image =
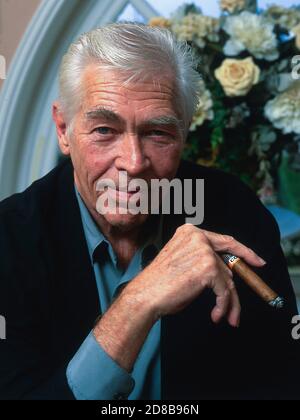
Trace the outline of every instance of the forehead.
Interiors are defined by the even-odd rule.
[[[99,66],[91,65],[84,71],[82,79],[83,99],[83,108],[86,109],[92,107],[96,107],[100,105],[113,108],[122,106],[145,107],[149,106],[167,108],[173,108],[176,113],[175,98],[176,87],[175,86],[174,77],[171,73],[151,78],[146,78],[142,80],[126,83],[126,76],[117,71],[97,67]]]

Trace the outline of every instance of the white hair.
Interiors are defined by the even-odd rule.
[[[175,86],[178,93],[174,99],[178,107],[186,130],[191,121],[199,101],[201,75],[196,71],[197,61],[189,44],[177,41],[170,31],[166,29],[133,23],[119,23],[105,26],[84,34],[74,43],[70,46],[61,63],[59,79],[59,100],[61,108],[69,125],[80,108],[81,100],[81,81],[83,72],[88,65],[94,63],[99,64],[99,67],[119,71],[125,83],[137,82],[149,77],[155,82],[158,78],[174,76]]]

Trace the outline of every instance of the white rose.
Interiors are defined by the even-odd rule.
[[[265,11],[265,15],[271,22],[279,25],[286,29],[291,30],[300,23],[300,9],[294,8],[287,8],[279,6],[274,5],[272,6],[271,6]]]
[[[272,100],[267,103],[265,107],[265,113],[266,117],[270,120],[275,127],[282,130],[284,134],[288,134],[293,133],[300,135],[300,82],[296,82],[292,87],[285,92],[279,95]]]
[[[225,54],[229,56],[235,56],[241,53],[242,51],[247,50],[257,59],[265,59],[269,61],[273,61],[279,58],[278,43],[274,31],[274,25],[262,16],[245,11],[240,14],[241,15],[227,17],[224,25],[224,29],[231,37],[224,47]]]
[[[172,26],[172,30],[179,40],[184,41],[192,41],[196,43],[200,48],[204,48],[206,44],[206,40],[214,42],[219,42],[219,34],[220,26],[219,21],[220,20],[194,13],[191,13],[179,20],[175,20]]]
[[[227,96],[232,97],[240,96],[244,96],[248,94],[252,87],[259,82],[260,74],[260,70],[258,66],[253,61],[252,57],[241,60],[233,59],[228,59],[224,60],[221,66],[215,71],[215,75],[221,84]]]

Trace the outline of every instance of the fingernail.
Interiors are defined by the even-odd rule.
[[[261,264],[266,265],[267,263],[264,259],[260,258],[259,259]]]

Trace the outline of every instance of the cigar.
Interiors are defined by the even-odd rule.
[[[281,297],[268,286],[244,261],[237,257],[231,254],[221,254],[221,257],[227,266],[235,273],[244,280],[247,285],[259,296],[267,303],[272,307],[276,309],[282,309],[285,303],[283,298]]]

